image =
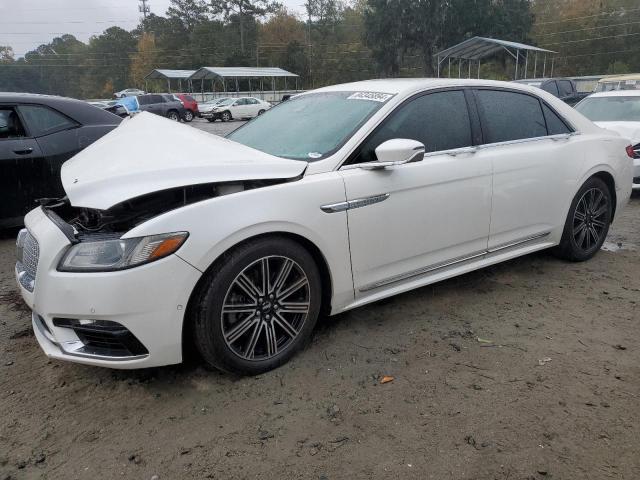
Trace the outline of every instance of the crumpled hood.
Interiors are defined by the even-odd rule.
[[[632,143],[634,145],[640,142],[640,122],[594,122],[597,126],[616,132],[621,136],[629,139]]]
[[[301,175],[307,166],[306,162],[284,159],[270,155],[240,144],[149,113],[145,112],[121,123],[117,128],[91,145],[63,164],[61,172],[62,183],[72,206],[105,210],[126,200],[146,194],[171,188],[207,183],[273,179],[289,179]]]

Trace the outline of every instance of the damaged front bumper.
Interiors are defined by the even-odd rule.
[[[23,298],[33,312],[32,322],[37,340],[48,357],[92,365],[126,369],[157,366],[178,363],[182,360],[182,326],[187,303],[201,273],[175,254],[151,263],[126,270],[109,272],[58,272],[57,267],[61,258],[72,243],[68,235],[39,207],[25,217],[26,233],[38,246],[37,257],[28,256],[32,266],[33,278],[26,277],[24,264],[17,263],[16,278]]]

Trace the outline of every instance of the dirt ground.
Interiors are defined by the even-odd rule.
[[[607,247],[588,263],[567,264],[543,252],[483,270],[322,321],[309,347],[286,366],[255,378],[238,378],[204,369],[196,362],[153,370],[122,372],[46,360],[30,330],[29,315],[15,301],[13,281],[13,239],[0,240],[0,480],[13,479],[344,479],[515,479],[640,479],[640,197],[635,197],[615,222]],[[380,384],[383,375],[394,376],[393,382]]]

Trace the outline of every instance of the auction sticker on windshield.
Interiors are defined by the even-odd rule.
[[[377,92],[357,92],[346,98],[349,100],[367,100],[379,102],[383,103],[393,96],[392,94],[383,93]]]

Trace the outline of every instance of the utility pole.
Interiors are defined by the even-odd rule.
[[[143,14],[143,17],[145,21],[147,18],[147,14],[150,13],[150,7],[147,3],[150,1],[148,0],[139,0],[139,12]]]

